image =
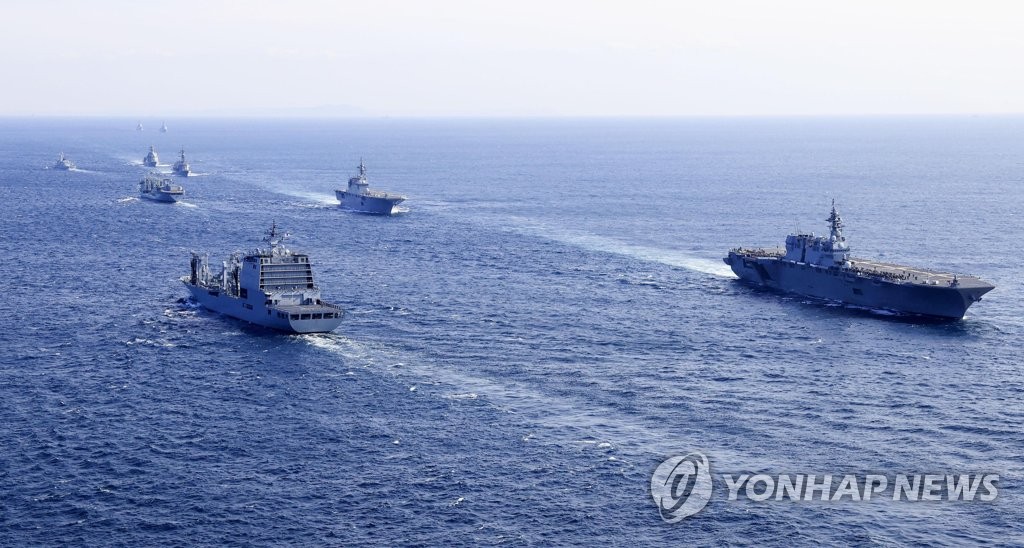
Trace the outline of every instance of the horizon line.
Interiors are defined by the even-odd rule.
[[[348,120],[406,119],[500,119],[504,120],[571,119],[689,119],[730,118],[915,118],[938,117],[1010,117],[1023,116],[1024,112],[966,112],[882,113],[785,113],[769,114],[765,113],[731,114],[718,113],[706,114],[400,114],[396,115],[380,114],[252,114],[229,113],[223,114],[175,114],[162,117],[153,115],[142,116],[123,114],[10,114],[0,113],[0,119],[123,119],[140,121],[144,120],[209,119]]]

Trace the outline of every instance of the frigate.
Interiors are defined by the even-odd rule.
[[[160,177],[156,174],[150,174],[143,177],[139,184],[140,197],[161,202],[175,202],[184,196],[184,190],[182,186],[172,184],[170,179]]]
[[[341,208],[366,213],[385,215],[393,214],[398,204],[406,200],[406,196],[369,189],[366,174],[365,167],[361,159],[358,167],[359,175],[349,179],[346,191],[341,189],[336,190],[336,195]]]
[[[75,164],[71,160],[67,158],[63,152],[61,152],[57,161],[52,165],[52,169],[57,170],[69,171],[76,168]]]
[[[168,130],[168,129],[165,122],[164,122],[161,127],[159,131],[162,133],[166,133]]]
[[[143,165],[147,167],[157,167],[159,161],[158,156],[153,146],[150,147],[148,154],[144,157],[143,161]]]
[[[222,263],[221,271],[213,276],[210,271],[208,255],[191,254],[191,275],[181,278],[196,302],[213,311],[238,319],[262,326],[292,333],[315,333],[332,331],[341,323],[344,312],[340,307],[321,300],[321,292],[314,282],[310,260],[307,255],[293,252],[282,244],[288,234],[279,233],[275,223],[263,240],[268,247],[256,249],[244,254],[235,253]]]
[[[830,231],[827,236],[799,233],[786,236],[786,248],[764,249],[738,248],[731,250],[724,260],[740,279],[773,289],[875,309],[887,310],[909,315],[960,320],[971,305],[981,300],[983,295],[994,289],[993,285],[976,277],[856,258],[851,257],[851,249],[842,232],[844,226],[833,199],[831,215],[828,219]]]
[[[137,131],[143,131],[144,128],[142,123],[143,122],[139,121],[136,128]]]
[[[176,161],[172,168],[173,173],[180,176],[189,176],[190,172],[190,166],[186,160],[185,155],[183,147],[180,152],[180,156],[178,161]]]

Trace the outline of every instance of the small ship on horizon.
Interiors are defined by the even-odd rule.
[[[369,189],[366,174],[366,169],[361,159],[358,168],[360,174],[349,179],[346,191],[341,189],[336,190],[336,195],[341,208],[358,212],[382,215],[390,215],[394,213],[397,205],[406,200],[406,196]]]
[[[817,237],[812,233],[787,235],[785,249],[761,249],[735,248],[723,259],[741,279],[766,287],[812,297],[838,301],[849,304],[913,315],[945,319],[961,319],[971,305],[981,300],[983,295],[994,289],[993,285],[974,276],[964,276],[938,271],[853,258],[842,231],[844,226],[833,201],[831,214],[828,219],[830,230],[829,236]]]
[[[213,275],[209,272],[209,257],[192,252],[190,275],[181,279],[195,301],[213,311],[258,325],[291,333],[323,333],[332,331],[341,323],[344,312],[339,306],[322,301],[320,289],[315,285],[308,255],[292,252],[283,245],[283,240],[289,235],[279,233],[275,222],[263,240],[269,247],[256,249],[245,254],[235,253],[222,263],[221,273]]]

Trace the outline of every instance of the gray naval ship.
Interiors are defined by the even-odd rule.
[[[941,319],[960,319],[971,305],[981,300],[995,286],[974,276],[963,276],[925,269],[852,258],[849,245],[842,233],[843,223],[833,203],[829,219],[830,234],[823,237],[812,234],[792,234],[787,237],[785,249],[732,249],[724,260],[741,279],[774,289],[866,307]]]
[[[336,189],[336,196],[340,203],[341,208],[359,212],[384,215],[389,215],[395,212],[395,207],[406,199],[404,195],[393,194],[369,189],[366,177],[366,170],[361,159],[359,166],[359,175],[349,179],[347,190]]]
[[[315,333],[332,331],[341,323],[344,312],[340,307],[322,301],[320,290],[314,283],[309,256],[290,251],[282,243],[288,234],[279,233],[275,223],[263,240],[269,247],[256,249],[246,254],[236,253],[223,262],[221,271],[215,275],[210,274],[208,257],[193,252],[191,258],[191,274],[181,279],[191,293],[193,299],[206,308],[234,318],[262,326],[292,333]]]
[[[180,156],[178,161],[172,166],[172,170],[175,175],[184,176],[190,176],[190,166],[186,160],[185,155],[183,147],[180,152]]]
[[[69,159],[65,155],[63,152],[61,152],[57,161],[52,165],[52,169],[57,170],[69,171],[76,168],[75,164]]]
[[[143,165],[147,167],[157,167],[159,161],[158,156],[153,146],[151,146],[148,154],[144,157],[143,161]]]
[[[170,179],[162,178],[155,174],[150,174],[143,177],[139,184],[140,197],[156,201],[174,203],[184,196],[184,190],[182,186],[172,184]]]

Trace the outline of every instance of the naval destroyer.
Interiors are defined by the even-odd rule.
[[[293,252],[282,244],[287,235],[279,233],[275,223],[263,240],[268,247],[255,249],[245,254],[235,253],[222,263],[221,271],[213,276],[210,272],[208,257],[192,252],[190,275],[181,279],[191,293],[193,299],[206,308],[234,318],[262,326],[292,333],[315,333],[332,331],[341,323],[344,312],[340,307],[322,301],[320,290],[314,283],[311,265],[307,255]]]
[[[366,213],[385,215],[393,214],[398,204],[406,200],[406,196],[369,189],[366,174],[366,170],[361,159],[359,166],[359,175],[349,179],[346,191],[341,189],[336,190],[336,195],[341,208]]]
[[[182,186],[172,184],[169,178],[161,178],[155,174],[150,174],[143,177],[139,184],[140,197],[161,202],[175,202],[184,196],[184,190]]]
[[[159,161],[158,156],[153,146],[151,146],[148,154],[144,157],[143,161],[143,165],[147,167],[157,167]]]
[[[724,260],[741,279],[770,288],[812,297],[838,301],[849,304],[913,315],[946,319],[960,319],[971,305],[981,300],[995,286],[974,276],[963,276],[950,273],[855,258],[850,255],[851,249],[842,233],[843,223],[833,201],[831,214],[828,219],[830,231],[827,237],[812,234],[792,234],[786,237],[786,249],[759,249],[739,248],[731,250]]]
[[[61,152],[57,161],[52,165],[52,169],[57,170],[69,171],[76,168],[75,164],[69,159],[65,155],[63,152]]]
[[[173,165],[172,170],[174,174],[181,176],[186,176],[186,177],[190,175],[190,166],[186,160],[185,155],[183,147],[180,152],[180,156],[178,161]]]

